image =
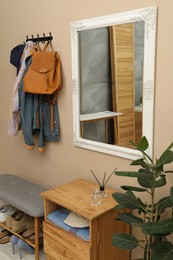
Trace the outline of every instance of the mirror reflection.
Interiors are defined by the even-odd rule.
[[[130,148],[129,140],[133,140],[138,143],[142,136],[142,107],[143,85],[144,44],[144,35],[145,31],[144,21],[137,22],[129,23],[103,27],[80,31],[79,33],[80,87],[80,134],[82,138],[86,139]]]
[[[147,137],[149,142],[149,146],[146,152],[151,158],[153,155],[153,142],[154,108],[155,63],[156,37],[156,23],[157,7],[153,6],[144,8],[115,14],[71,22],[72,71],[73,125],[73,141],[75,146],[96,151],[131,159],[141,158],[141,153],[135,149],[129,146],[129,139],[138,142],[142,135]]]

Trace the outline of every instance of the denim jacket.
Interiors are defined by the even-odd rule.
[[[45,141],[59,141],[59,120],[58,107],[57,100],[53,107],[53,122],[54,126],[52,130],[51,125],[51,106],[47,99],[46,95],[39,95],[28,93],[23,92],[23,79],[32,61],[32,57],[28,57],[26,60],[26,67],[22,78],[20,82],[19,89],[19,106],[21,118],[21,126],[26,147],[31,151],[34,147],[33,135],[38,135],[38,150],[42,153],[45,149]],[[53,99],[53,95],[48,97]]]

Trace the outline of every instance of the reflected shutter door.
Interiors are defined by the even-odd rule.
[[[126,147],[130,147],[129,140],[135,140],[135,114],[134,105],[135,103],[134,82],[134,34],[133,23],[126,24],[113,26],[109,27],[110,35],[110,43],[111,61],[112,83],[112,93],[113,111],[120,112],[123,114],[116,118],[115,124],[115,131],[114,136],[115,144]]]

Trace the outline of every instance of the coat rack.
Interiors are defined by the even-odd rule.
[[[32,41],[37,44],[41,42],[42,43],[44,44],[46,41],[52,41],[53,39],[52,34],[51,36],[51,32],[49,32],[49,36],[45,36],[45,34],[44,32],[42,37],[39,36],[39,34],[37,34],[37,37],[34,37],[32,34],[31,37],[32,38],[28,38],[28,34],[26,37],[26,42],[31,41]]]

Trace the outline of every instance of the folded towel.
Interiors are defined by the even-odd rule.
[[[90,240],[90,236],[89,227],[81,228],[72,227],[70,226],[65,223],[64,222],[68,215],[72,212],[62,207],[57,210],[51,213],[47,216],[48,220],[55,224],[56,225],[74,234],[82,239],[86,241],[88,241]]]
[[[73,212],[70,212],[66,219],[65,218],[64,223],[72,227],[81,228],[89,227],[89,220]]]

